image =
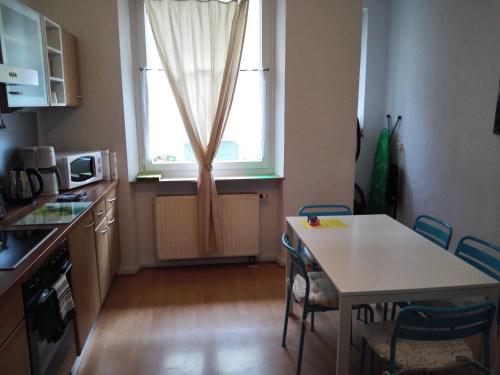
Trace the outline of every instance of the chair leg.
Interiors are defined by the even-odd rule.
[[[371,348],[370,353],[370,374],[373,375],[375,374],[375,353]]]
[[[351,318],[350,326],[351,324],[350,335],[350,345],[351,345],[355,344],[353,342],[353,323]]]
[[[307,315],[307,304],[304,305],[304,310],[302,319],[301,330],[301,334],[299,348],[298,358],[296,374],[300,375],[301,371],[301,367],[303,350],[305,331]]]
[[[370,305],[366,305],[365,309],[366,308],[368,310],[370,318],[370,322],[374,323],[374,312],[371,306]],[[366,321],[365,323],[367,323]]]
[[[355,309],[357,310],[356,318],[358,321],[361,320],[361,309],[359,306]]]
[[[359,375],[363,375],[364,371],[364,366],[366,350],[366,341],[365,337],[362,337],[361,355],[359,371]]]
[[[392,307],[391,316],[391,320],[394,321],[395,319],[397,307],[397,303],[395,302],[393,302]]]
[[[288,324],[289,311],[291,294],[291,288],[292,287],[288,286],[286,300],[286,304],[284,321],[284,325],[282,341],[282,347],[286,347],[287,328]]]
[[[365,305],[364,308],[364,323],[366,324],[368,321],[368,305]]]
[[[311,312],[311,332],[314,332],[315,314],[314,312]]]
[[[491,368],[490,353],[490,338],[488,334],[483,334],[483,351],[482,355],[483,359],[483,363],[486,368],[489,369]],[[500,364],[496,364],[497,367]]]
[[[388,302],[384,303],[383,314],[383,321],[387,321],[388,309],[388,303],[386,303]]]

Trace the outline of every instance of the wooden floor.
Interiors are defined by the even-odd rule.
[[[84,356],[78,375],[112,374],[180,374],[260,374],[294,374],[298,349],[299,323],[295,317],[290,318],[287,349],[280,347],[284,313],[284,269],[272,263],[261,263],[255,267],[244,265],[206,266],[202,267],[147,269],[134,276],[122,276],[116,278],[97,324],[92,342]],[[335,361],[338,312],[317,314],[315,333],[307,331],[306,335],[303,362],[303,374],[335,374]],[[354,346],[351,354],[352,374],[356,374],[359,361],[359,352]],[[361,323],[354,321],[354,340],[356,345],[359,340],[355,332]],[[300,306],[295,306],[296,313],[300,312]]]

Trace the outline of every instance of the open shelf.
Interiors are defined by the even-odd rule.
[[[65,101],[65,94],[64,81],[62,80],[53,81],[51,76],[50,83],[50,98],[49,96],[51,106],[63,106],[66,104]]]
[[[62,53],[62,51],[58,49],[52,47],[48,45],[47,46],[47,50],[49,55],[61,55]]]
[[[49,78],[51,82],[58,82],[63,83],[64,81],[64,79],[62,78],[50,76]]]
[[[64,72],[63,59],[62,36],[62,31],[59,25],[47,18],[44,18],[46,45],[47,71],[49,86],[49,101],[51,106],[65,106],[66,104]]]
[[[50,52],[51,49],[60,53],[62,44],[61,43],[61,29],[59,25],[49,19],[45,17],[45,32],[46,36],[47,48]]]

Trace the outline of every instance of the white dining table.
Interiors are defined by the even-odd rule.
[[[352,215],[354,216],[320,217],[326,224],[331,219],[337,219],[336,225],[329,227],[313,227],[308,225],[304,217],[286,217],[288,232],[295,247],[299,238],[308,249],[339,293],[339,326],[337,352],[336,375],[349,374],[352,305],[404,301],[414,301],[445,298],[456,298],[482,296],[496,303],[499,299],[500,283],[465,262],[387,215]],[[496,351],[497,342],[496,330],[493,326],[491,336],[493,341],[492,350]],[[499,375],[497,362],[495,373]],[[287,267],[291,264],[288,258]]]

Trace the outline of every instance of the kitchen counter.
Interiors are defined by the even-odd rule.
[[[47,203],[56,202],[57,196],[38,197],[32,204],[10,208],[6,217],[0,224],[0,230],[16,229],[57,228],[58,230],[51,235],[38,249],[31,254],[14,270],[0,271],[0,297],[15,286],[20,284],[27,280],[30,276],[44,261],[49,256],[51,252],[68,234],[70,230],[76,226],[86,213],[93,209],[95,204],[114,188],[119,181],[101,181],[73,190],[78,191],[84,190],[89,194],[85,201],[92,202],[74,221],[68,224],[56,225],[13,226],[13,224],[36,209]]]

